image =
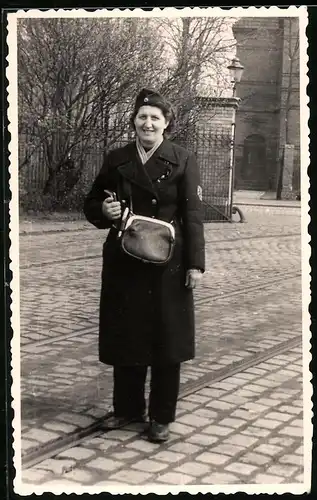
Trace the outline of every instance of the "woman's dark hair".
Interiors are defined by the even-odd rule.
[[[176,120],[174,111],[172,106],[170,102],[157,92],[152,90],[144,89],[138,94],[136,100],[134,110],[131,116],[130,121],[131,126],[135,130],[134,120],[141,106],[147,105],[159,108],[162,112],[165,118],[169,123],[164,133],[171,133],[174,129]]]

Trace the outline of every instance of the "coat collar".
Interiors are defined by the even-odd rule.
[[[178,164],[178,159],[175,152],[175,148],[173,144],[173,143],[166,139],[164,139],[161,145],[156,152],[158,157],[170,163],[175,166],[179,165]]]
[[[121,150],[120,163],[118,166],[118,172],[129,181],[150,192],[159,199],[159,195],[156,184],[158,179],[179,165],[178,160],[175,153],[175,149],[170,141],[165,139],[145,165],[143,166],[139,158],[135,142],[129,144]]]

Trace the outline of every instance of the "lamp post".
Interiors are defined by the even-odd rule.
[[[233,103],[233,113],[231,129],[230,155],[229,185],[229,196],[230,202],[231,214],[238,212],[240,216],[240,221],[243,222],[244,218],[241,212],[237,207],[233,207],[233,193],[234,171],[235,162],[234,159],[235,133],[235,127],[236,109],[238,106],[238,99],[236,96],[236,85],[240,82],[244,69],[239,60],[240,59],[234,58],[231,63],[227,68],[229,70],[231,78],[231,82],[233,85],[233,98],[237,101],[235,106]]]
[[[227,68],[229,70],[231,78],[231,83],[233,83],[233,97],[237,96],[236,95],[236,84],[239,83],[242,77],[243,72],[244,68],[241,64],[238,58],[234,58],[231,63]]]

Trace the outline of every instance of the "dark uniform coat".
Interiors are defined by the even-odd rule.
[[[165,139],[145,165],[139,159],[135,143],[131,143],[109,153],[85,201],[84,210],[87,219],[99,229],[111,228],[103,247],[103,263],[100,308],[99,351],[100,361],[110,365],[146,365],[172,363],[177,363],[193,358],[195,354],[195,340],[193,294],[185,285],[186,271],[191,268],[204,270],[205,262],[200,180],[195,156],[183,148]],[[174,221],[176,229],[176,241],[174,253],[170,262],[163,267],[140,262],[122,252],[113,223],[102,214],[102,202],[107,197],[103,190],[118,191],[118,186],[125,185],[123,178],[127,179],[132,189],[133,209],[134,213],[147,216],[155,216],[168,222]]]

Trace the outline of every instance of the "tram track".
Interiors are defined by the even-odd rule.
[[[211,301],[224,300],[232,297],[244,295],[251,292],[259,292],[271,287],[272,285],[280,283],[286,280],[299,279],[302,273],[299,272],[289,272],[283,274],[281,277],[265,281],[257,284],[220,294],[211,294],[206,297],[200,297],[195,299],[195,305],[199,306]],[[21,356],[23,357],[29,354],[34,348],[49,345],[75,337],[81,336],[97,332],[98,328],[98,322],[96,321],[95,325],[74,331],[68,334],[63,334],[47,339],[40,340],[26,344],[21,347]]]
[[[274,357],[285,353],[292,349],[300,346],[302,341],[301,337],[299,336],[289,340],[281,341],[278,345],[273,346],[239,361],[233,362],[223,368],[204,374],[197,380],[187,382],[181,385],[179,398],[180,400],[191,394],[195,393],[204,388],[214,384],[266,361]],[[88,438],[91,439],[112,432],[102,428],[105,420],[113,413],[109,412],[89,426],[74,431],[59,439],[40,446],[35,450],[24,454],[22,458],[23,465],[23,469],[28,469],[42,462],[47,459],[52,458],[64,451],[79,444]]]
[[[180,399],[232,376],[257,365],[301,345],[301,334],[294,334],[289,330],[291,340],[285,340],[278,342],[272,347],[247,355],[244,359],[232,362],[224,367],[203,373],[199,378],[183,383],[180,390]],[[29,469],[47,459],[52,458],[64,451],[79,444],[85,440],[104,435],[109,432],[102,428],[104,420],[111,414],[107,413],[102,418],[96,419],[94,423],[84,428],[78,429],[53,441],[39,445],[25,452],[22,456],[23,469]],[[205,291],[195,298],[195,303],[198,307],[210,303],[236,297],[242,301],[244,295],[260,293],[285,281],[300,279],[301,274],[298,269],[277,274],[268,268],[269,274],[258,278],[258,283],[244,287],[239,283],[234,284],[231,290],[220,293],[221,287],[206,285]],[[69,333],[29,342],[21,347],[22,360],[38,347],[52,344],[75,337],[98,333],[98,323],[96,319],[96,324]],[[206,244],[228,244],[228,250],[234,251],[240,242],[254,240],[283,240],[287,246],[288,238],[300,238],[301,232],[282,234],[273,234],[254,236],[247,236],[214,240],[207,237]],[[91,248],[91,254],[72,257],[28,264],[20,266],[20,270],[67,264],[78,261],[87,261],[102,258],[101,251],[94,253],[92,252],[97,249]],[[97,241],[89,237],[88,241]],[[22,450],[23,448],[23,434],[22,436]]]
[[[75,257],[71,257],[62,259],[56,259],[47,261],[39,262],[33,262],[29,264],[23,264],[19,266],[20,270],[43,267],[46,266],[64,264],[72,262],[87,260],[97,259],[101,259],[102,255],[101,251],[90,255],[84,255]],[[248,236],[236,238],[231,238],[218,240],[206,239],[206,243],[218,244],[225,243],[232,243],[251,240],[275,239],[297,237],[301,236],[300,232],[293,233],[268,235]]]
[[[256,292],[264,290],[267,288],[286,280],[297,279],[301,277],[301,272],[288,272],[290,273],[285,273],[279,278],[271,279],[265,282],[261,282],[255,285],[251,285],[237,290],[233,290],[229,292],[221,294],[214,295],[206,297],[197,298],[195,301],[195,305],[201,305],[207,303],[205,302],[230,298],[236,296],[240,296],[252,292]]]

